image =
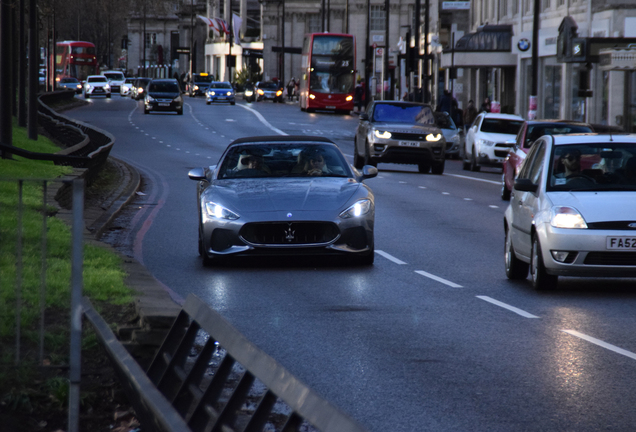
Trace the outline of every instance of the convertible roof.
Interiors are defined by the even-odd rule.
[[[323,142],[327,143],[336,144],[331,140],[321,136],[290,135],[283,136],[277,135],[272,136],[259,136],[239,138],[228,145],[231,146],[237,144],[247,143],[262,142]]]

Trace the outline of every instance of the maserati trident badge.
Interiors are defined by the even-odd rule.
[[[293,230],[291,224],[289,224],[287,229],[285,229],[285,238],[288,242],[292,242],[294,240],[295,236],[295,230]]]

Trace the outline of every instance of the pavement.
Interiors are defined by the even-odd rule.
[[[109,190],[98,197],[85,200],[84,216],[85,224],[84,237],[85,243],[107,248],[122,257],[123,269],[127,275],[125,281],[126,285],[135,291],[135,307],[137,314],[135,321],[129,325],[117,327],[116,332],[119,340],[137,360],[141,364],[151,360],[181,309],[181,305],[174,300],[170,293],[143,265],[133,258],[122,254],[107,244],[97,240],[127,204],[135,195],[140,185],[140,174],[135,168],[126,163],[111,156],[109,160],[119,171],[119,181]],[[64,201],[64,195],[68,196],[70,191],[51,190],[46,202]],[[72,220],[72,210],[61,208],[56,216],[70,224]],[[83,177],[87,171],[83,169],[77,169],[63,180],[70,180]]]

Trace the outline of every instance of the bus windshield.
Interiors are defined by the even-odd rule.
[[[348,37],[321,35],[314,37],[313,42],[311,61],[311,74],[310,89],[319,93],[352,93],[354,89],[354,76],[351,72],[354,65],[352,64],[353,54],[353,39]]]

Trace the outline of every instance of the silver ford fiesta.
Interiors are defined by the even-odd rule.
[[[205,265],[211,264],[216,258],[234,255],[341,255],[351,257],[360,264],[372,265],[374,258],[374,196],[371,190],[363,181],[377,176],[377,168],[365,165],[360,172],[349,165],[339,148],[330,140],[320,137],[292,136],[239,138],[230,144],[214,167],[190,169],[189,178],[198,181],[197,194],[199,206],[199,251]]]

